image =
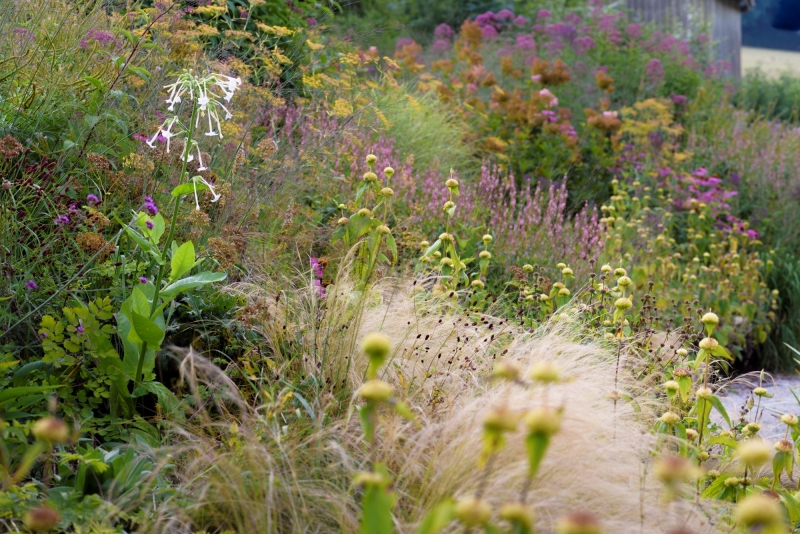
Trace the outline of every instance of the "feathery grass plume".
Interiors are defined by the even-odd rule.
[[[521,414],[545,407],[543,398],[530,389],[548,388],[547,404],[563,406],[562,420],[527,496],[539,529],[553,529],[555,519],[579,509],[592,510],[609,532],[639,531],[642,521],[646,531],[659,532],[671,524],[659,502],[660,486],[650,470],[643,470],[641,453],[655,447],[656,439],[648,433],[645,420],[665,408],[644,397],[650,391],[620,372],[619,388],[629,392],[647,417],[638,418],[631,403],[619,402],[616,411],[606,398],[615,381],[616,353],[594,342],[577,321],[555,321],[529,334],[492,315],[463,315],[450,298],[429,296],[419,283],[384,278],[364,294],[353,293],[353,284],[340,275],[322,310],[317,305],[310,285],[270,303],[270,316],[281,319],[262,325],[278,367],[300,366],[320,384],[320,397],[309,402],[316,419],[280,430],[278,421],[266,422],[258,412],[239,423],[240,435],[255,434],[267,427],[269,438],[248,441],[238,452],[216,443],[193,468],[192,491],[200,500],[193,513],[201,510],[238,529],[302,530],[302,525],[327,525],[347,532],[357,528],[358,501],[347,489],[356,474],[375,461],[387,465],[399,497],[394,523],[399,532],[413,531],[429,511],[449,498],[461,499],[479,495],[493,511],[518,500],[527,474],[528,460],[524,428],[506,434],[507,442],[484,481],[473,468],[483,445],[486,407],[508,405]],[[381,429],[371,454],[360,440],[361,430],[356,422],[323,402],[344,403],[353,398],[323,384],[334,371],[351,392],[362,383],[367,360],[356,341],[377,330],[390,338],[393,352],[377,375],[408,403],[419,424],[381,411]],[[524,378],[546,361],[556,364],[564,380],[540,385],[488,380],[497,361],[518,361]],[[680,513],[689,527],[700,531],[707,504],[676,500],[669,514]],[[284,331],[298,331],[303,327],[307,362],[285,351]],[[210,477],[198,470],[203,465],[223,466],[221,476]],[[239,285],[233,289],[253,295],[256,288]],[[328,416],[332,424],[320,424]]]

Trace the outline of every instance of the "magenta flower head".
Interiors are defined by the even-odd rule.
[[[69,223],[70,221],[69,217],[66,215],[60,215],[55,218],[54,223],[58,226],[63,226]]]
[[[100,200],[96,195],[92,194],[88,194],[86,198],[87,203],[91,206],[92,206],[96,205],[100,203]]]
[[[38,289],[38,285],[34,280],[30,279],[25,284],[25,288],[30,291],[34,291]]]
[[[158,214],[158,209],[153,199],[148,196],[144,196],[144,208],[150,216],[154,216]]]
[[[317,258],[311,257],[310,260],[310,265],[314,274],[316,278],[321,279],[323,276],[323,268],[320,264]]]
[[[148,282],[148,279],[146,277],[142,276],[139,278],[140,283],[145,284],[149,283]]]
[[[146,224],[147,229],[151,230],[154,228],[154,224],[153,221],[148,219],[145,224]]]

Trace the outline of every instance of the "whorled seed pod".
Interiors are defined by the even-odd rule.
[[[34,532],[46,532],[55,528],[59,523],[61,519],[59,512],[50,508],[44,506],[40,506],[27,512],[23,520],[24,525],[30,530]]]
[[[592,513],[583,511],[570,514],[558,520],[556,527],[556,534],[601,534],[602,531],[600,523],[596,516]]]
[[[491,517],[491,508],[488,502],[480,498],[472,496],[460,499],[456,502],[454,512],[456,517],[461,523],[467,527],[474,527],[486,525],[489,521]]]
[[[46,416],[35,422],[31,430],[35,438],[41,441],[51,444],[62,444],[69,441],[69,430],[65,422],[58,418],[51,416]]]

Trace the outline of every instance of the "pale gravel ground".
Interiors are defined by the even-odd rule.
[[[758,68],[768,74],[776,76],[785,71],[789,71],[796,75],[800,75],[800,52],[792,52],[768,49],[748,47],[742,47],[741,56],[742,69],[743,73],[753,69]]]
[[[800,375],[777,375],[773,378],[767,375],[764,380],[763,386],[772,394],[772,398],[762,398],[761,402],[762,414],[761,420],[762,428],[760,435],[768,441],[775,441],[784,437],[785,427],[778,419],[784,413],[791,413],[800,416],[800,406],[792,393],[792,389],[800,398]],[[745,404],[753,388],[758,385],[758,374],[751,374],[744,377],[739,377],[726,387],[720,396],[732,420],[738,420],[740,416],[740,407]],[[752,421],[754,415],[750,413],[747,417],[747,421]],[[751,385],[747,385],[748,380]]]

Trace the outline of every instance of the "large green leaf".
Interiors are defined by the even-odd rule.
[[[181,292],[211,283],[218,282],[226,279],[227,273],[203,272],[202,273],[181,279],[171,284],[161,291],[161,295],[165,300],[173,298]]]
[[[51,391],[65,386],[62,385],[43,385],[41,386],[27,386],[7,388],[1,391],[0,392],[0,405],[1,405],[24,396]]]
[[[133,327],[129,335],[129,340],[137,343],[137,337],[139,342],[146,342],[155,348],[160,347],[164,337],[165,332],[162,328],[145,316],[132,310],[130,318]]]
[[[195,250],[192,241],[187,241],[178,248],[173,255],[171,261],[171,271],[170,280],[176,281],[193,267],[195,260]]]
[[[210,188],[206,185],[202,183],[194,183],[194,178],[186,183],[179,185],[173,189],[171,195],[176,197],[189,194],[192,194],[196,191],[200,192],[201,191],[209,190]]]

